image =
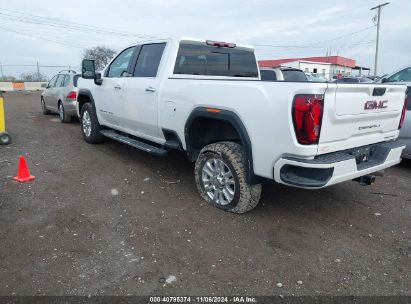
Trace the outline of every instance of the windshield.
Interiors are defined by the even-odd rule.
[[[306,76],[305,73],[299,70],[282,70],[284,81],[291,81],[302,82],[306,82],[308,81]]]

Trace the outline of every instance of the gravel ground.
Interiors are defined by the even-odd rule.
[[[266,295],[411,295],[411,163],[407,162],[386,171],[373,187],[363,187],[351,181],[318,191],[299,190],[267,182],[263,186],[262,199],[256,209],[244,215],[226,213],[209,206],[200,199],[195,188],[193,166],[182,153],[173,153],[161,159],[113,141],[98,145],[88,145],[82,139],[78,122],[62,125],[55,115],[44,116],[40,114],[40,93],[11,93],[5,96],[8,131],[13,135],[13,145],[0,147],[0,295],[148,295],[155,294],[184,295],[236,295],[241,294]],[[21,184],[13,181],[19,155],[25,155],[32,173],[37,179],[33,182]]]

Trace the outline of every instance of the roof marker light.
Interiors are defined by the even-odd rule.
[[[234,43],[221,42],[208,40],[207,39],[206,44],[209,45],[218,47],[231,48],[235,48],[236,46],[236,44]]]

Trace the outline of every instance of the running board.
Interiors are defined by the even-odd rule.
[[[168,151],[161,147],[157,147],[143,142],[136,139],[131,138],[127,136],[122,135],[112,130],[101,130],[100,133],[106,137],[120,142],[129,145],[133,147],[144,151],[157,156],[162,156],[167,155]]]

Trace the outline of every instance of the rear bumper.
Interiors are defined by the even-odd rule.
[[[316,189],[325,187],[345,181],[350,180],[382,170],[395,165],[401,162],[401,155],[406,145],[398,141],[393,141],[368,146],[373,147],[374,152],[367,162],[357,164],[356,158],[352,154],[355,149],[327,154],[318,156],[310,160],[291,157],[282,158],[275,163],[274,170],[274,178],[276,182],[297,187],[311,189]]]
[[[78,116],[77,113],[77,101],[73,101],[69,102],[66,101],[64,104],[64,109],[67,115],[72,116]]]

